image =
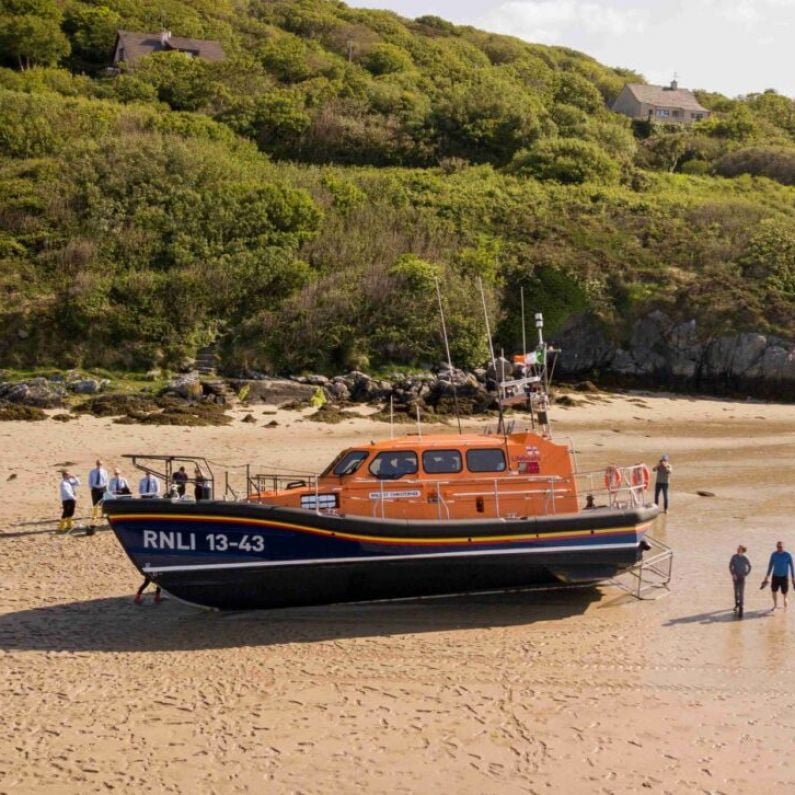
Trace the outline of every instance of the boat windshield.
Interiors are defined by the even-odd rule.
[[[369,454],[367,451],[357,450],[344,451],[337,456],[321,475],[321,477],[332,475],[342,477],[355,473],[363,462],[368,458]]]

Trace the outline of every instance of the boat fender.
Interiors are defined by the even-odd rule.
[[[286,489],[290,490],[297,488],[304,487],[307,485],[305,480],[297,480],[295,481],[291,481],[286,484]]]
[[[648,489],[650,481],[650,470],[646,464],[640,464],[632,468],[632,482],[633,486],[638,486],[642,485],[644,489]]]
[[[605,487],[610,491],[616,491],[621,485],[623,481],[623,477],[619,468],[613,465],[611,465],[606,468],[604,477]]]

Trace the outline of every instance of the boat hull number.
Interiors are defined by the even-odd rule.
[[[143,530],[143,549],[150,549],[184,551],[199,551],[222,552],[233,551],[257,553],[265,553],[266,546],[263,536],[252,534],[246,534],[233,536],[222,533],[197,534],[192,532]]]

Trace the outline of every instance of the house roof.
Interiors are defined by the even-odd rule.
[[[672,107],[695,111],[708,112],[698,101],[692,92],[686,89],[672,88],[642,84],[627,84],[626,88],[630,91],[638,102],[664,107]]]
[[[123,31],[117,31],[118,40],[124,49],[124,60],[128,63],[132,63],[145,56],[157,52],[182,51],[189,52],[208,61],[220,61],[226,57],[220,41],[205,40],[174,36],[170,36],[164,40],[163,34],[157,33],[143,33]]]

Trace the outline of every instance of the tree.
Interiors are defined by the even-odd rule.
[[[89,5],[79,2],[74,2],[67,6],[62,27],[71,40],[73,53],[89,63],[98,65],[109,63],[117,31],[121,26],[121,16],[116,12],[106,7]]]
[[[588,113],[594,113],[604,106],[603,98],[596,87],[588,80],[575,72],[563,72],[559,76],[555,93],[555,102],[575,106]]]
[[[0,57],[4,62],[23,68],[29,68],[36,65],[53,66],[70,53],[70,43],[61,30],[58,20],[51,17],[37,16],[31,14],[0,16]]]

